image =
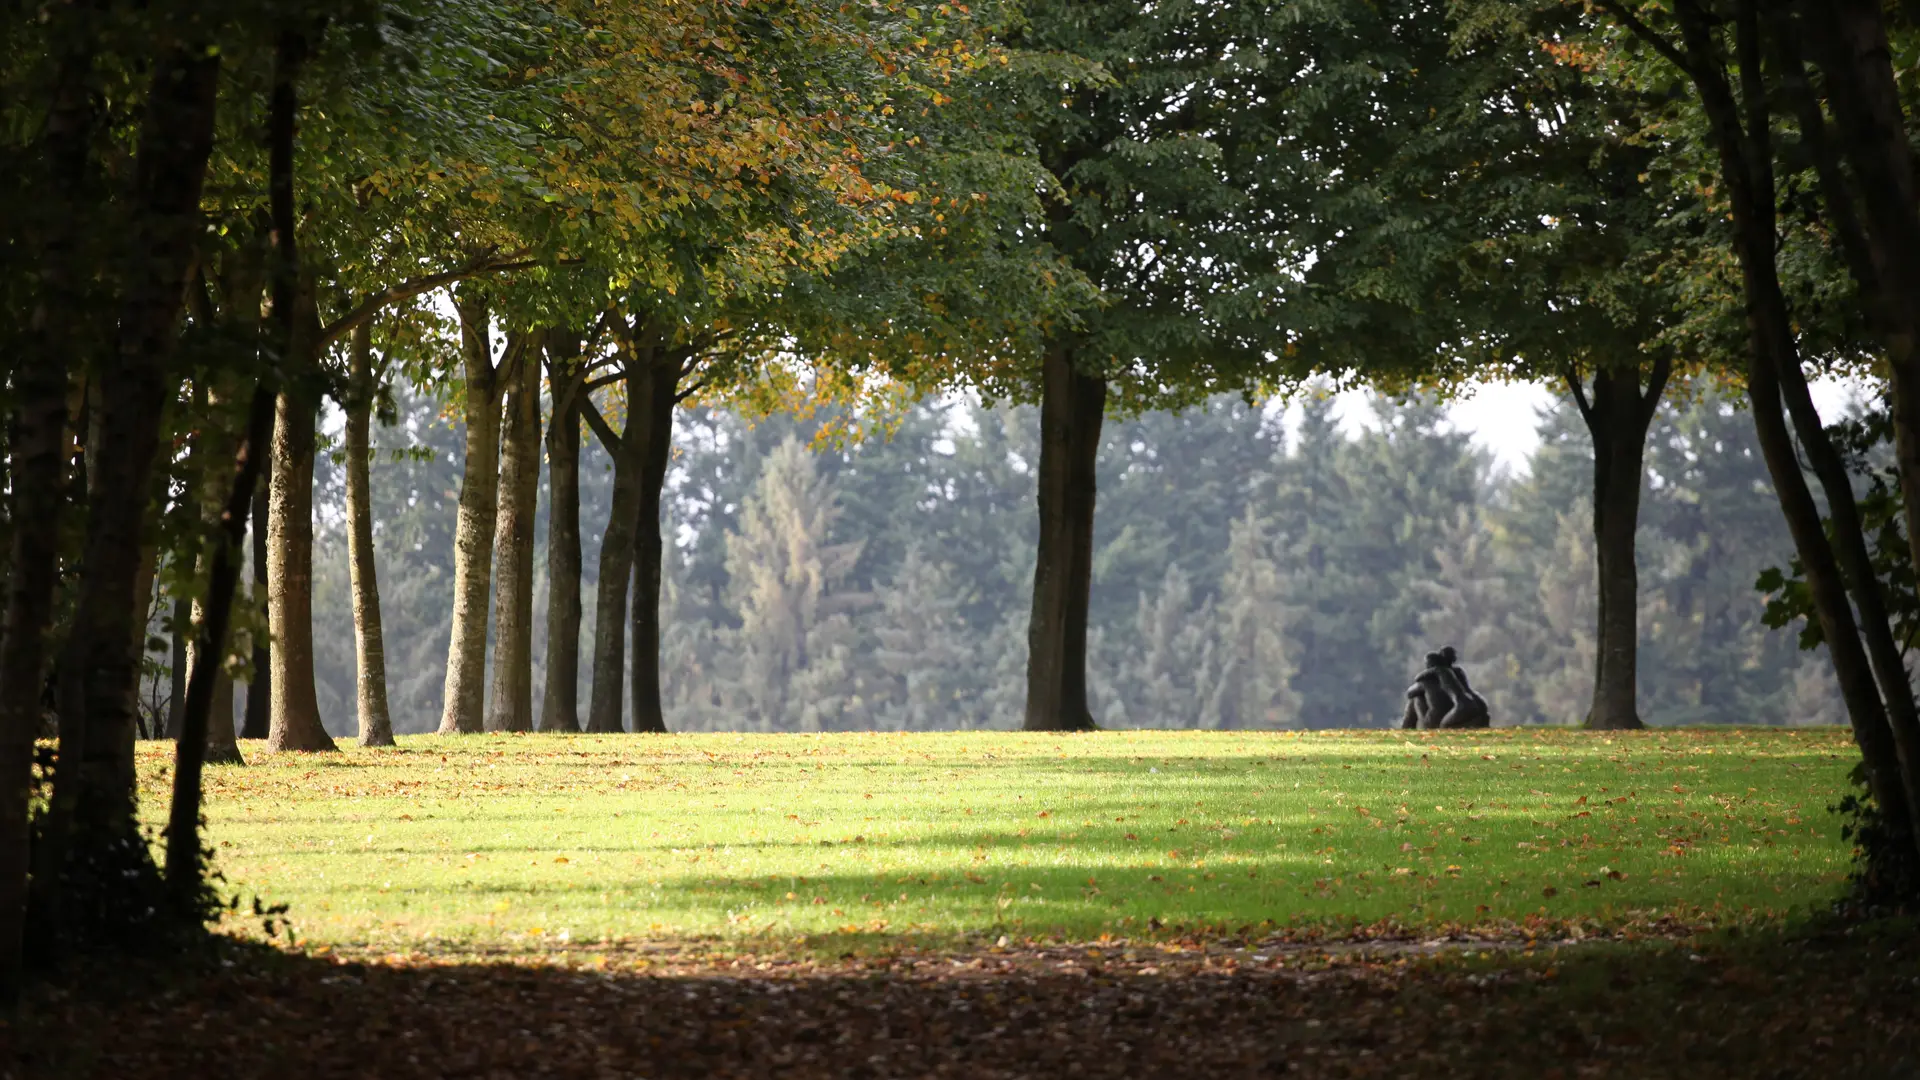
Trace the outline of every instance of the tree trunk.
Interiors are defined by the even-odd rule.
[[[34,745],[41,726],[42,681],[46,664],[46,632],[51,623],[64,507],[67,373],[65,356],[46,356],[21,366],[14,377],[11,495],[9,510],[12,518],[3,638],[0,642],[0,841],[0,1006],[17,999],[21,985],[29,858],[29,791]]]
[[[1039,536],[1030,619],[1025,729],[1043,731],[1093,730],[1096,726],[1087,703],[1086,652],[1096,490],[1095,468],[1106,399],[1106,381],[1075,371],[1070,349],[1050,348],[1044,361],[1041,410],[1042,432],[1038,482]]]
[[[1594,445],[1593,529],[1596,545],[1598,615],[1595,683],[1586,727],[1609,730],[1638,729],[1644,726],[1637,710],[1638,596],[1636,542],[1646,436],[1671,367],[1664,359],[1658,365],[1643,397],[1637,370],[1603,368],[1595,373],[1592,400],[1587,402],[1576,380],[1571,383]]]
[[[86,211],[81,198],[91,166],[90,141],[100,116],[92,89],[96,29],[84,8],[61,8],[50,13],[56,51],[51,94],[41,136],[48,173],[43,177],[47,230],[36,251],[41,289],[27,328],[33,352],[14,368],[11,400],[9,534],[4,623],[0,625],[0,1010],[11,1006],[22,991],[29,873],[31,768],[42,721],[42,687],[47,661],[47,631],[52,624],[67,480],[69,366],[86,306],[77,248]]]
[[[362,747],[389,747],[395,745],[388,705],[382,620],[376,567],[370,488],[370,427],[376,388],[371,362],[371,323],[364,324],[353,330],[350,348],[350,381],[345,424],[346,488],[350,570],[356,648],[358,733]]]
[[[521,350],[510,373],[512,388],[506,407],[506,423],[500,473],[500,502],[496,525],[497,569],[492,700],[485,724],[489,731],[527,732],[532,730],[532,641],[533,563],[541,442],[540,378],[539,345],[536,340]]]
[[[231,700],[225,713],[217,713],[215,689],[222,672],[210,664],[196,671],[189,683],[182,732],[176,748],[175,782],[167,832],[166,882],[178,914],[188,918],[203,917],[209,898],[206,894],[199,825],[202,796],[203,746],[211,753],[215,740],[209,738],[210,721],[232,730]],[[220,527],[212,536],[204,616],[197,625],[197,650],[209,656],[226,656],[231,612],[241,568],[239,548],[245,534],[252,493],[259,489],[265,456],[274,428],[276,397],[270,370],[255,388],[249,408],[245,438],[236,451],[231,477],[223,484],[227,492]]]
[[[1859,266],[1853,275],[1875,305],[1889,378],[1897,471],[1901,488],[1910,562],[1920,574],[1920,201],[1920,181],[1892,56],[1884,8],[1872,0],[1833,0],[1829,3],[1802,5],[1840,133],[1840,141],[1859,191],[1866,244],[1871,261],[1871,280],[1864,280]],[[1851,199],[1851,191],[1822,179],[1830,202]]]
[[[114,353],[101,373],[102,438],[89,451],[89,517],[78,600],[63,653],[61,743],[50,810],[37,856],[33,902],[42,919],[39,938],[57,939],[61,880],[70,857],[139,843],[134,818],[133,731],[138,669],[132,647],[136,608],[145,611],[134,595],[171,357],[177,341],[184,289],[204,227],[199,201],[213,140],[219,57],[202,43],[185,42],[164,52],[152,69],[126,210],[125,270]]]
[[[498,496],[498,455],[501,420],[501,399],[492,355],[491,310],[485,299],[465,290],[455,298],[461,326],[465,381],[465,448],[455,536],[454,603],[443,699],[443,715],[438,729],[441,734],[481,732],[484,724],[487,623]]]
[[[270,633],[263,632],[254,635],[250,643],[252,680],[248,685],[241,737],[247,739],[266,739],[270,732],[272,688]],[[251,560],[253,576],[249,599],[257,619],[264,623],[267,612],[269,591],[267,522],[268,518],[270,473],[262,468],[250,515]]]
[[[660,520],[661,498],[671,447],[673,417],[683,368],[681,356],[661,350],[654,354],[653,361],[628,378],[629,421],[624,438],[639,450],[640,471],[635,519],[634,587],[631,613],[632,643],[631,691],[634,732],[667,732],[661,701],[659,661],[660,639],[660,599],[663,546]]]
[[[641,440],[614,435],[590,401],[582,401],[583,413],[613,457],[614,470],[608,520],[603,533],[598,568],[595,635],[587,732],[610,733],[624,730],[622,718],[628,590],[634,559],[634,544],[643,468]],[[651,362],[641,349],[629,349],[628,365],[636,366]],[[629,389],[629,408],[635,401]]]
[[[1733,243],[1741,268],[1749,324],[1748,379],[1758,438],[1797,549],[1866,770],[1870,791],[1890,826],[1910,852],[1919,836],[1920,788],[1906,775],[1838,565],[1782,413],[1781,383],[1785,369],[1799,364],[1791,318],[1777,272],[1770,116],[1761,79],[1757,17],[1750,5],[1736,12],[1736,33],[1747,113],[1745,119],[1724,75],[1711,24],[1697,8],[1679,8],[1683,38],[1695,61],[1694,75],[1720,161],[1734,223]]]
[[[577,695],[582,565],[579,514],[580,397],[584,392],[585,373],[578,337],[550,333],[547,338],[548,374],[554,416],[546,438],[551,496],[547,556],[549,594],[545,678],[539,729],[544,732],[579,732]]]
[[[188,598],[181,596],[174,599],[169,619],[172,630],[170,643],[169,706],[164,729],[164,736],[178,739],[184,714],[187,673],[190,657],[194,605]],[[157,738],[163,732],[154,732]]]
[[[337,749],[319,715],[314,677],[312,623],[312,492],[317,401],[294,379],[278,398],[272,445],[272,472],[268,522],[269,622],[271,636],[271,677],[274,687],[268,741],[269,751],[323,751]]]
[[[193,453],[193,473],[204,537],[195,573],[196,580],[209,580],[218,539],[228,507],[239,438],[228,426],[242,419],[233,415],[236,395],[231,378],[221,378],[221,385],[210,390],[201,438]],[[225,663],[225,641],[220,642],[220,651],[211,655],[202,653],[208,598],[204,597],[191,605],[186,661],[187,681],[203,661],[210,661],[214,671],[209,714],[205,729],[205,762],[216,764],[244,764],[238,750],[233,723],[233,685]],[[184,728],[186,704],[184,686],[180,705],[181,727],[175,730],[176,739]]]

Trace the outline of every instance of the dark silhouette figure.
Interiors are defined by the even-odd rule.
[[[1428,653],[1425,658],[1426,667],[1406,690],[1406,704],[1403,716],[1403,729],[1484,728],[1490,725],[1490,711],[1484,699],[1473,690],[1465,673],[1456,666],[1457,652],[1451,645],[1437,652]]]
[[[1446,665],[1442,653],[1434,652],[1425,655],[1426,668],[1418,674],[1406,692],[1407,702],[1403,716],[1403,729],[1431,729],[1439,726],[1440,722],[1454,707],[1454,702],[1438,673]]]
[[[1444,716],[1439,725],[1446,728],[1487,728],[1490,724],[1490,710],[1485,700],[1472,689],[1465,673],[1456,664],[1457,654],[1453,646],[1445,646],[1439,653],[1444,665],[1435,672],[1454,700],[1453,708]]]

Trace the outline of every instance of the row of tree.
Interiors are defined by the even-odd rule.
[[[1309,399],[1293,422],[1227,397],[1179,414],[1155,413],[1107,426],[1097,465],[1103,509],[1094,556],[1088,661],[1092,709],[1103,727],[1344,727],[1398,723],[1398,693],[1429,646],[1456,643],[1501,723],[1578,723],[1590,706],[1596,641],[1593,539],[1584,497],[1592,474],[1591,442],[1570,400],[1540,419],[1541,445],[1518,475],[1496,470],[1429,405],[1379,399],[1365,428],[1343,436],[1326,399]],[[917,730],[1018,725],[1024,687],[1024,603],[1032,575],[1032,466],[1039,434],[1031,408],[920,403],[884,437],[817,446],[821,420],[757,419],[701,408],[682,415],[665,492],[660,662],[662,714],[670,730]],[[1639,548],[1640,706],[1651,723],[1842,723],[1845,717],[1824,658],[1769,628],[1756,579],[1792,554],[1746,417],[1723,395],[1668,401],[1651,428]],[[455,507],[435,494],[455,489],[460,468],[457,428],[437,420],[434,400],[401,392],[405,420],[377,432],[371,505],[392,678],[385,688],[394,732],[431,732],[440,720]],[[318,551],[314,590],[317,699],[335,737],[350,735],[363,678],[356,649],[342,463],[323,456],[316,477]],[[609,514],[609,459],[592,443],[582,450],[581,514],[588,604],[595,590],[598,537]],[[553,655],[543,629],[551,582],[536,573],[532,683],[543,686]],[[177,670],[165,650],[154,652],[147,697],[162,731]],[[153,629],[179,646],[185,623],[167,624],[171,602],[157,590]],[[550,523],[541,515],[534,564],[542,567]]]
[[[1912,28],[1867,1],[1679,0],[1669,9],[1491,3],[1026,4],[712,5],[304,0],[267,4],[60,4],[0,29],[5,129],[8,599],[0,671],[0,977],[14,983],[30,904],[49,947],[104,927],[198,918],[207,902],[197,824],[203,764],[238,754],[216,714],[233,666],[234,601],[250,514],[267,618],[249,637],[273,750],[324,750],[314,635],[314,462],[322,401],[339,402],[363,739],[389,741],[370,463],[371,417],[390,408],[394,371],[441,396],[462,422],[440,729],[663,730],[663,511],[677,415],[698,398],[776,411],[838,398],[851,418],[875,415],[885,395],[960,386],[1038,407],[1028,463],[1038,508],[1020,658],[1023,726],[1062,731],[1094,727],[1092,583],[1099,558],[1094,512],[1106,418],[1290,387],[1319,374],[1396,389],[1490,375],[1563,379],[1595,447],[1590,496],[1596,580],[1592,725],[1638,725],[1638,533],[1648,431],[1674,375],[1735,374],[1799,559],[1779,580],[1777,617],[1806,616],[1827,648],[1893,857],[1914,861],[1920,826],[1920,725],[1902,657],[1920,510],[1920,208],[1893,48]],[[744,501],[728,556],[733,620],[771,619],[758,641],[728,637],[749,687],[712,685],[705,699],[773,715],[837,715],[835,675],[805,679],[845,644],[811,639],[838,614],[825,585],[860,565],[865,540],[753,556],[751,531],[833,508],[797,447],[767,458],[785,483]],[[145,600],[165,572],[189,627],[164,875],[135,830],[132,756]],[[1222,610],[1267,575],[1341,568],[1315,521],[1364,475],[1390,486],[1406,478],[1363,457],[1348,477],[1302,453],[1303,479],[1274,513],[1300,531],[1264,533],[1258,506],[1239,534],[1246,580],[1221,593]],[[1808,367],[1857,364],[1887,389],[1879,425],[1830,432],[1811,407]],[[581,512],[583,428],[612,459],[587,637]],[[1292,624],[1241,618],[1246,649],[1338,653],[1343,635],[1310,605]],[[535,551],[543,456],[548,460],[544,678],[534,709]],[[1240,669],[1232,708],[1273,718],[1278,672]],[[48,702],[59,725],[43,812],[35,816],[33,761]],[[1886,482],[1861,500],[1852,466],[1880,435],[1894,447]],[[1430,608],[1383,591],[1376,642]],[[1443,478],[1469,512],[1479,496],[1472,467]]]

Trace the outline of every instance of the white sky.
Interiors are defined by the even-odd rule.
[[[1470,432],[1475,442],[1492,453],[1498,464],[1513,472],[1524,471],[1528,457],[1537,446],[1538,411],[1552,402],[1556,391],[1543,384],[1491,384],[1477,384],[1469,393],[1450,407],[1449,414],[1456,427]],[[1860,383],[1834,378],[1821,378],[1812,384],[1815,404],[1829,421],[1841,415],[1849,401],[1865,390]],[[1345,427],[1360,427],[1372,419],[1364,391],[1349,391],[1336,398],[1336,413]]]

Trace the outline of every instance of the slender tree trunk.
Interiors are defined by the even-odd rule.
[[[266,739],[271,731],[272,669],[270,633],[264,631],[253,635],[250,643],[252,680],[248,685],[241,737],[248,739]],[[267,524],[269,501],[270,471],[262,468],[250,515],[250,530],[252,581],[249,597],[256,619],[263,624],[267,623],[269,589]]]
[[[174,598],[169,619],[171,627],[169,680],[170,686],[169,706],[164,731],[166,737],[178,739],[184,714],[188,666],[190,662],[190,654],[194,605],[185,596]]]
[[[21,985],[29,859],[29,789],[34,745],[41,726],[41,689],[46,663],[46,634],[52,619],[65,486],[67,372],[63,355],[26,364],[14,375],[12,461],[10,513],[12,517],[4,633],[0,643],[0,792],[0,986],[0,1006],[17,999]]]
[[[1038,473],[1039,534],[1029,631],[1029,650],[1025,729],[1048,731],[1094,730],[1087,694],[1086,653],[1096,491],[1095,470],[1107,389],[1105,381],[1076,371],[1068,348],[1050,348],[1044,361],[1042,395],[1042,440]]]
[[[628,590],[634,559],[634,543],[643,467],[640,440],[614,435],[590,402],[582,402],[583,413],[613,457],[614,471],[608,518],[602,538],[596,596],[596,621],[587,730],[593,734],[624,731],[622,718]],[[651,361],[638,350],[630,350],[629,365],[640,365]],[[629,405],[634,400],[629,389]]]
[[[1920,574],[1920,200],[1920,163],[1916,163],[1906,112],[1894,69],[1884,7],[1873,0],[1825,0],[1802,4],[1838,126],[1841,145],[1856,182],[1866,227],[1861,233],[1871,261],[1870,279],[1856,263],[1854,274],[1866,294],[1875,299],[1891,393],[1890,409],[1910,560]],[[1852,199],[1849,189],[1821,177],[1831,205],[1839,206]]]
[[[547,344],[550,395],[553,402],[553,418],[546,437],[551,495],[547,555],[549,593],[545,679],[539,729],[544,732],[579,732],[577,696],[582,565],[579,512],[580,397],[585,377],[577,336],[548,335]]]
[[[1748,382],[1759,441],[1795,543],[1863,759],[1872,796],[1910,851],[1920,833],[1915,814],[1920,813],[1919,790],[1905,772],[1837,561],[1782,414],[1781,384],[1785,368],[1799,364],[1790,315],[1777,273],[1770,117],[1761,80],[1757,14],[1749,4],[1736,12],[1736,33],[1747,113],[1745,119],[1723,72],[1711,25],[1697,8],[1679,8],[1683,39],[1694,60],[1694,76],[1718,154],[1734,222],[1734,247],[1741,267],[1750,333]]]
[[[56,61],[42,140],[48,173],[44,178],[48,229],[37,250],[40,291],[27,328],[33,351],[13,372],[11,401],[9,535],[4,621],[0,626],[0,1010],[17,1000],[22,989],[30,857],[30,785],[35,743],[42,725],[42,685],[47,663],[47,632],[52,623],[65,501],[70,384],[69,369],[85,307],[78,249],[84,220],[84,179],[91,172],[89,143],[99,118],[92,87],[96,29],[86,8],[74,7],[51,13]]]
[[[350,348],[351,384],[347,401],[345,430],[347,515],[349,534],[349,556],[356,648],[358,733],[362,747],[389,747],[395,745],[388,704],[381,609],[375,557],[370,487],[371,419],[376,389],[371,360],[371,323],[363,324],[353,331]]]
[[[269,500],[270,468],[261,470],[261,483],[250,508],[249,553],[251,576],[247,594],[251,612],[258,630],[249,634],[247,642],[250,658],[250,674],[242,716],[240,735],[241,739],[266,739],[270,730],[272,686],[270,637],[268,614],[268,548],[266,532]]]
[[[624,438],[641,451],[635,527],[634,588],[631,613],[632,649],[631,691],[634,732],[667,732],[661,701],[659,660],[660,640],[660,599],[663,547],[660,518],[662,492],[671,449],[673,416],[683,369],[681,356],[660,350],[652,362],[629,379],[629,422]]]
[[[313,667],[312,590],[312,491],[317,400],[295,379],[279,394],[272,443],[272,476],[268,518],[269,624],[272,640],[270,674],[274,687],[268,741],[269,751],[325,751],[337,749],[319,714]]]
[[[233,466],[240,439],[228,431],[228,424],[241,419],[231,415],[236,394],[229,377],[208,394],[206,422],[193,461],[201,524],[205,533],[195,578],[205,581],[212,571],[213,551],[230,501]],[[233,726],[233,685],[226,669],[224,643],[219,653],[209,654],[202,652],[203,624],[207,616],[207,597],[193,603],[187,633],[189,642],[186,659],[187,680],[203,661],[211,663],[214,673],[206,735],[205,762],[217,764],[243,764]],[[183,731],[186,702],[184,684],[180,707]]]
[[[485,725],[489,731],[523,732],[532,730],[532,640],[533,562],[541,441],[539,343],[534,341],[521,350],[511,373],[512,388],[506,406],[506,421],[500,480],[501,496],[496,526],[497,568],[492,699]]]
[[[1657,368],[1643,397],[1637,370],[1604,368],[1595,373],[1592,400],[1587,402],[1576,380],[1572,385],[1594,445],[1593,528],[1596,545],[1598,614],[1595,684],[1586,726],[1598,729],[1638,729],[1644,726],[1637,710],[1638,595],[1636,541],[1646,436],[1671,367],[1663,358]]]
[[[192,919],[205,912],[204,869],[198,822],[202,799],[202,746],[211,752],[216,741],[209,737],[211,723],[232,729],[231,700],[223,714],[217,711],[215,688],[221,673],[214,665],[198,668],[189,683],[181,737],[177,744],[174,788],[167,833],[166,882],[178,913]],[[245,438],[237,449],[219,529],[213,535],[204,616],[197,624],[197,650],[207,656],[226,655],[231,612],[241,570],[240,545],[244,539],[253,492],[258,491],[274,426],[276,402],[275,381],[270,371],[259,380],[250,403]]]
[[[251,668],[240,737],[266,739],[270,729],[269,684],[271,659],[266,626],[266,531],[269,471],[266,457],[271,440],[271,425],[260,440],[254,474],[259,478],[249,506],[252,582],[247,601],[253,613],[247,635],[233,634],[227,648],[228,657],[250,656]],[[220,319],[228,334],[250,346],[248,362],[260,364],[259,344],[262,332],[262,302],[268,271],[268,246],[272,238],[271,212],[257,224],[254,242],[242,244],[220,262]],[[233,459],[216,464],[216,517],[225,511],[224,501],[233,472]],[[237,427],[249,422],[251,404],[240,406],[241,390],[230,390],[238,407]],[[229,675],[226,699],[236,694]],[[273,412],[269,408],[266,423],[272,424]],[[249,437],[243,426],[238,437]],[[209,526],[222,527],[217,519]]]
[[[213,138],[219,57],[202,43],[184,42],[163,52],[151,74],[132,181],[116,347],[100,379],[102,420],[98,452],[89,446],[89,517],[79,597],[63,654],[61,742],[48,821],[36,858],[33,895],[43,940],[57,939],[63,870],[74,854],[118,849],[136,841],[132,750],[138,669],[132,647],[136,610],[145,611],[134,595],[171,357],[177,338],[185,286],[204,227],[199,200]]]
[[[29,798],[34,747],[42,725],[42,687],[48,660],[47,633],[52,623],[67,482],[70,363],[78,348],[87,309],[79,248],[87,215],[92,136],[100,117],[92,87],[97,33],[90,8],[75,6],[52,11],[48,25],[55,58],[51,93],[41,136],[45,163],[43,219],[47,227],[36,252],[40,291],[26,330],[33,350],[13,372],[11,405],[8,555],[4,623],[0,623],[0,1010],[17,1001],[23,984],[28,883],[31,859]]]
[[[465,375],[465,452],[455,532],[454,605],[439,733],[445,734],[482,732],[484,724],[486,643],[498,496],[498,455],[501,420],[501,397],[492,355],[491,309],[484,299],[464,289],[455,302],[460,317]]]

